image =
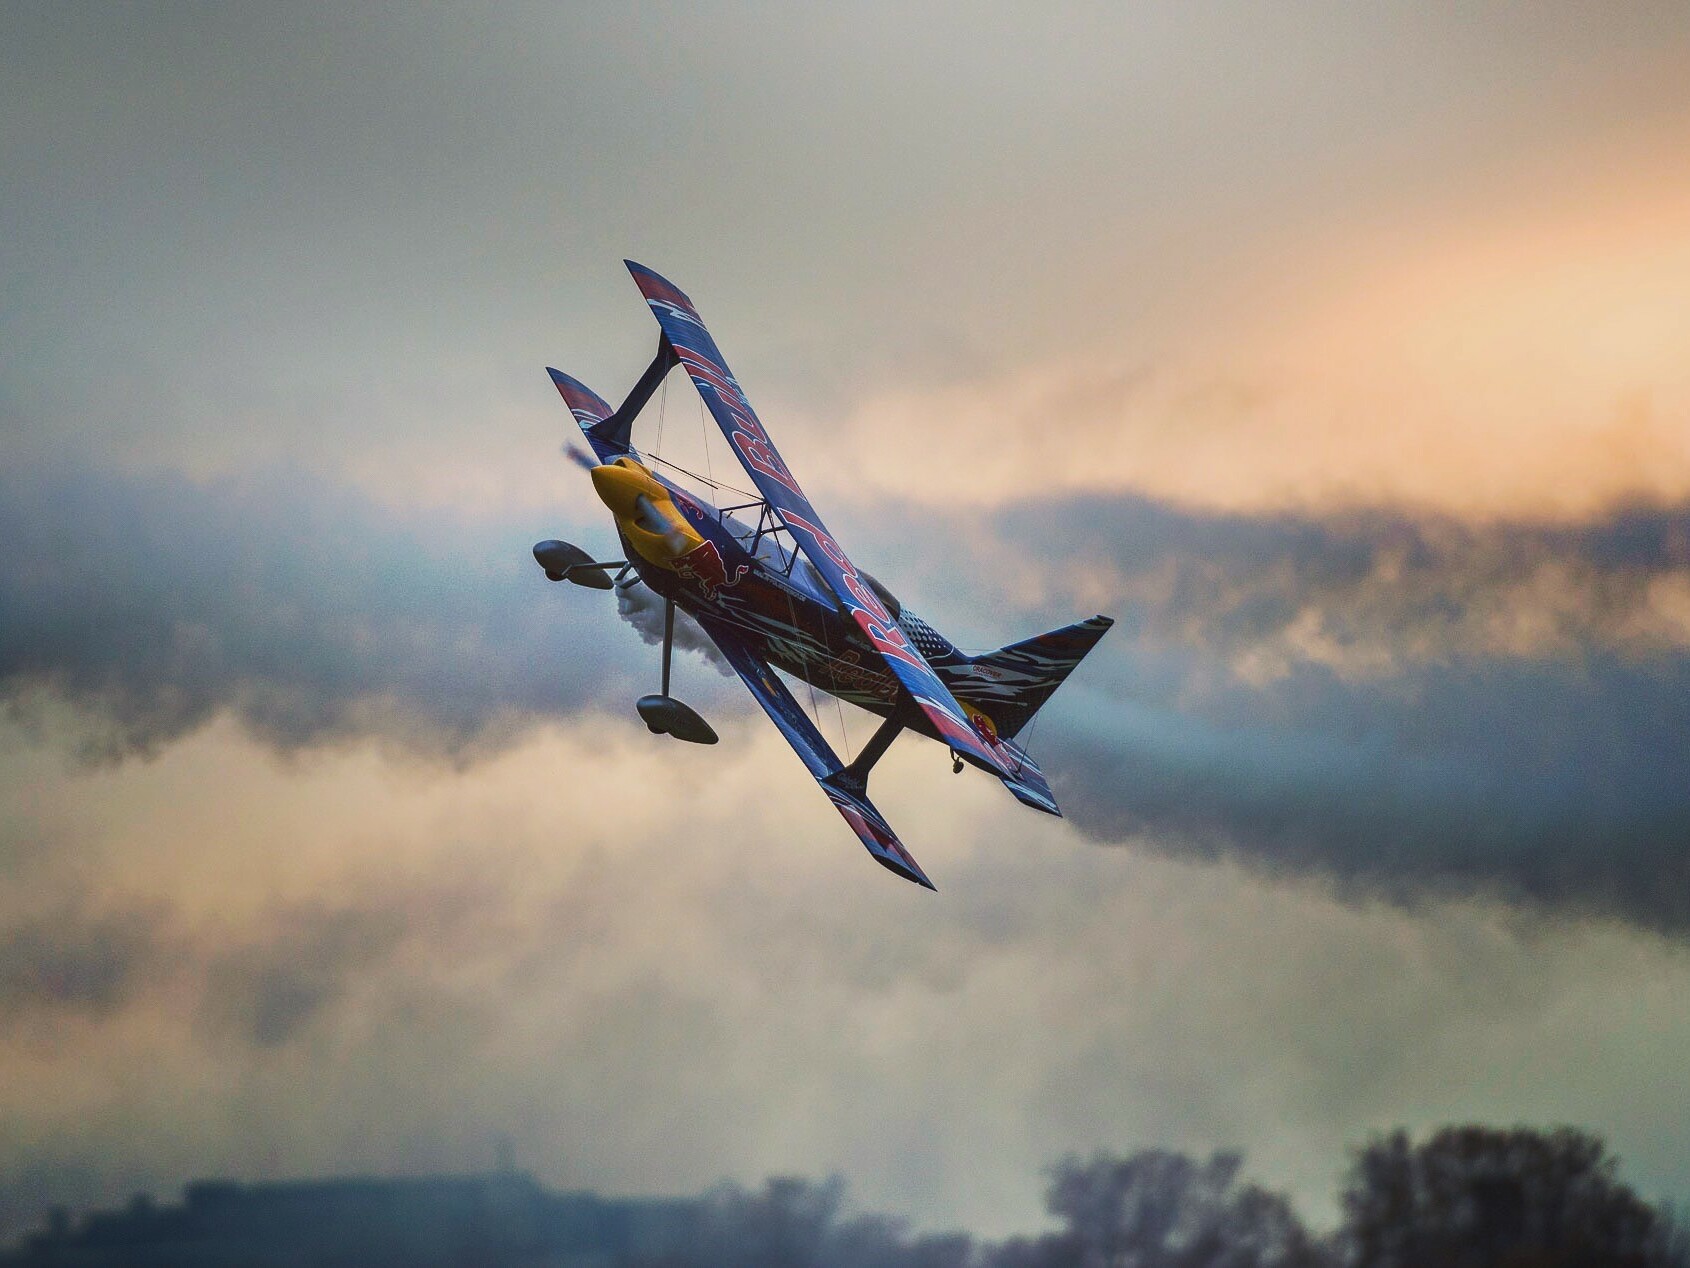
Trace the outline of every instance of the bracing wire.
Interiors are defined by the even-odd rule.
[[[717,487],[713,479],[713,466],[710,454],[710,437],[705,414],[705,405],[703,397],[699,394],[698,399],[700,427],[706,468],[710,476],[708,480],[712,487]]]
[[[819,708],[817,704],[814,685],[807,675],[800,674],[808,690],[811,715],[819,733],[820,729],[819,714]],[[789,592],[786,596],[789,608],[789,613],[795,634],[802,633],[797,621],[795,605],[792,597]],[[799,645],[795,639],[795,646]]]
[[[655,447],[654,452],[661,452],[666,411],[666,402],[668,386],[668,380],[666,376],[661,384],[659,414]]]
[[[717,490],[729,492],[746,498],[751,501],[762,501],[762,494],[711,479],[704,475],[697,473],[659,455],[653,453],[644,455],[655,463],[687,476]]]
[[[834,694],[841,735],[841,745],[845,752],[847,764],[854,758],[843,711],[843,703],[838,695]],[[818,731],[821,729],[815,686],[805,675],[804,680],[808,689],[812,714]],[[824,650],[827,662],[830,667],[836,663],[824,623],[822,627],[822,637]],[[787,598],[793,627],[797,629],[796,611],[792,596],[788,593]]]
[[[707,474],[701,475],[662,457],[656,452],[650,455],[653,461],[702,482],[712,489],[724,490],[756,501],[762,495],[715,480],[710,449],[710,435],[704,399],[701,395],[698,402],[701,436]],[[834,695],[842,743],[848,761],[854,759],[841,698]],[[666,414],[667,380],[665,380],[660,398],[659,418],[656,450],[661,449],[664,422]],[[805,676],[811,715],[820,730],[820,713],[814,684]],[[799,629],[792,597],[788,594],[789,613],[795,630]],[[824,627],[823,633],[824,647],[829,664],[834,658]]]
[[[847,756],[847,762],[854,760],[855,755],[850,742],[844,713],[842,700],[836,694],[835,701],[841,730],[842,744]]]
[[[1030,757],[1032,753],[1032,741],[1039,722],[1039,713],[1035,711],[1034,715],[1028,722],[1024,739],[1021,743],[1022,750]]]
[[[854,756],[852,752],[841,699],[836,693],[834,697],[841,734],[841,743],[846,755],[846,762],[853,760]],[[822,634],[824,646],[830,666],[835,662],[831,647],[831,642],[824,623],[822,627]]]

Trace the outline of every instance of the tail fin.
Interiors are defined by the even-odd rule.
[[[1018,734],[1112,625],[1113,619],[1101,615],[974,657],[967,668],[955,673],[951,683],[956,694],[988,715],[1002,737],[1011,738]]]

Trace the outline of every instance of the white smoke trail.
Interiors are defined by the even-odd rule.
[[[651,645],[662,645],[664,600],[643,583],[617,589],[618,614],[636,630],[644,642]],[[699,653],[724,676],[731,677],[734,672],[711,640],[684,611],[677,607],[674,634],[675,648]]]

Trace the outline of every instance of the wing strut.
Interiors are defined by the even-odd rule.
[[[666,335],[660,337],[656,356],[620,406],[613,412],[606,403],[583,384],[551,367],[548,372],[570,408],[599,461],[609,462],[632,451],[631,428],[633,421],[678,361]]]
[[[859,754],[844,768],[844,772],[849,774],[865,788],[869,772],[905,727],[896,717],[889,717],[884,721]]]
[[[593,428],[590,435],[624,452],[630,448],[631,430],[632,423],[678,360],[667,337],[661,336],[655,357],[642,376],[616,411]]]

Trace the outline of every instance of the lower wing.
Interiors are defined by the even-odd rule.
[[[867,797],[865,782],[847,770],[772,668],[749,650],[731,628],[707,620],[700,623],[805,764],[844,819],[852,827],[876,861],[902,877],[930,889],[936,888]]]

